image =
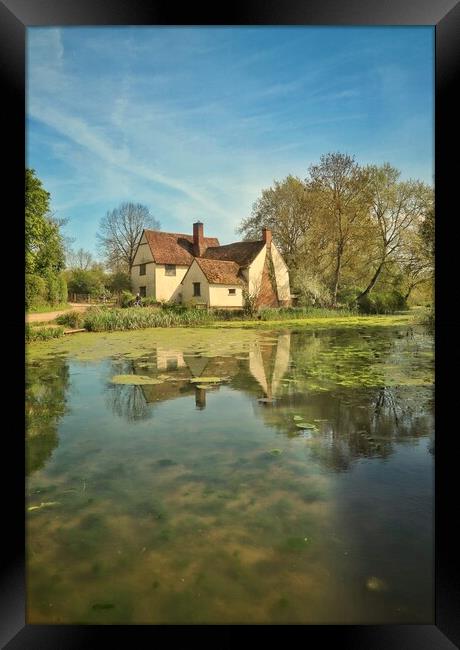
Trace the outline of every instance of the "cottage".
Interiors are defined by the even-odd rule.
[[[193,226],[193,235],[175,234],[158,231],[144,230],[137,249],[131,274],[133,290],[143,296],[153,297],[157,300],[210,307],[231,308],[242,308],[248,296],[253,299],[258,307],[271,306],[285,306],[291,303],[288,269],[280,253],[272,240],[271,231],[265,228],[260,241],[243,241],[221,246],[216,238],[204,237],[203,224],[197,221]]]

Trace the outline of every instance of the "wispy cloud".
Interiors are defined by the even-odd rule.
[[[353,149],[357,156],[371,152],[379,159],[379,149],[401,151],[397,141],[404,141],[407,151],[398,158],[409,168],[430,156],[423,107],[429,90],[413,76],[431,60],[420,62],[423,42],[416,41],[417,56],[409,66],[392,54],[399,30],[391,40],[381,31],[378,40],[355,30],[352,38],[345,30],[284,29],[128,28],[28,28],[28,160],[37,170],[58,207],[70,217],[69,228],[81,244],[92,249],[98,219],[121,200],[139,200],[149,205],[165,229],[189,231],[193,218],[205,219],[208,229],[225,240],[234,239],[235,226],[250,210],[262,188],[291,173],[305,176],[308,165],[328,150]],[[417,147],[396,132],[413,117],[410,134]],[[406,30],[404,51],[408,50]],[[428,160],[426,175],[431,174]]]

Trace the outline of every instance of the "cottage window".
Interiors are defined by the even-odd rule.
[[[146,297],[146,286],[140,286],[139,289],[139,293],[141,298]]]
[[[229,295],[236,295],[236,289],[234,288],[230,288],[229,291]]]
[[[165,275],[168,276],[175,276],[176,274],[176,265],[168,264],[166,264],[165,267]]]
[[[193,285],[193,291],[194,291],[193,295],[194,297],[198,297],[202,295],[201,294],[200,282],[194,282]]]
[[[146,264],[144,263],[139,265],[139,275],[146,275]]]

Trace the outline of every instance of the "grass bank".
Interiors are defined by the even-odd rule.
[[[196,327],[219,328],[266,328],[289,327],[345,327],[395,325],[415,322],[414,314],[409,312],[390,315],[361,315],[351,311],[318,309],[267,309],[254,316],[242,317],[241,313],[220,310],[210,311],[199,309],[188,309],[134,308],[116,309],[104,307],[94,307],[83,313],[73,312],[59,316],[56,321],[59,325],[72,328],[82,328],[94,332],[120,331],[153,328],[173,328]]]
[[[64,310],[69,309],[73,306],[68,303],[59,303],[57,304],[43,304],[34,306],[27,309],[27,313],[44,313]]]

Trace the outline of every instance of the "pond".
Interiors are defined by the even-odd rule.
[[[433,623],[434,619],[434,430],[433,339],[421,329],[405,326],[308,331],[192,330],[150,330],[105,334],[83,334],[29,346],[27,369],[27,471],[26,490],[27,622],[84,624],[287,623],[340,624]]]

